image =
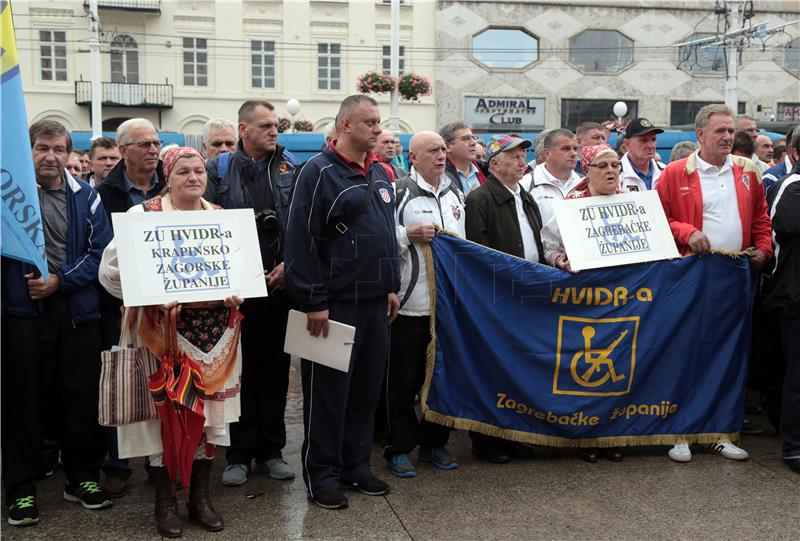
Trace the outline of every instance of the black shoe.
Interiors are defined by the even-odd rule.
[[[599,458],[598,453],[596,449],[587,449],[579,452],[579,458],[586,462],[593,463],[597,463]]]
[[[97,482],[93,481],[86,481],[73,484],[66,482],[63,494],[64,500],[79,503],[86,509],[97,510],[111,507],[113,503],[106,493],[102,490]]]
[[[745,419],[742,427],[740,430],[740,434],[747,435],[762,435],[765,430],[752,423],[749,420]]]
[[[379,496],[387,494],[389,491],[389,485],[383,481],[373,476],[357,481],[346,482],[348,481],[342,481],[341,484],[343,488],[353,489],[357,490],[366,495],[375,496]]]
[[[511,457],[504,451],[500,449],[484,449],[472,447],[472,453],[473,455],[487,462],[495,464],[503,464],[511,462]]]
[[[8,508],[8,523],[13,526],[22,527],[36,525],[39,521],[39,514],[34,495],[26,496],[15,499],[13,504]]]
[[[613,447],[611,448],[603,448],[601,451],[602,456],[608,460],[614,462],[619,462],[623,461],[624,456],[620,448]]]
[[[785,457],[784,460],[785,464],[794,472],[800,474],[800,456],[794,456],[792,457]]]
[[[518,442],[508,442],[506,446],[507,453],[513,458],[522,459],[529,459],[536,458],[535,450],[530,445]]]
[[[327,489],[323,488],[321,489],[314,490],[313,495],[309,494],[309,498],[317,505],[322,508],[335,510],[348,508],[349,503],[347,498],[340,490],[331,488]]]

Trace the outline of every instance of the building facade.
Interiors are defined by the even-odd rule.
[[[389,70],[390,8],[384,0],[337,1],[333,0],[99,0],[103,97],[103,129],[112,131],[125,119],[140,116],[150,119],[161,130],[197,134],[208,118],[221,117],[235,120],[238,107],[246,99],[265,99],[275,104],[279,116],[289,118],[285,103],[292,98],[299,100],[302,108],[295,118],[311,121],[317,131],[333,120],[341,100],[355,91],[356,77],[369,70]],[[61,122],[71,130],[89,130],[91,99],[88,0],[35,1],[17,0],[12,3],[29,120],[48,118]],[[435,3],[431,1],[401,2],[400,25],[401,67],[434,80]],[[413,102],[400,102],[400,130],[408,132],[435,128],[435,95]],[[385,94],[377,96],[384,121],[389,118],[389,97]]]
[[[525,0],[494,2],[466,0],[452,1],[438,1],[436,16],[436,72],[437,126],[459,118],[470,121],[474,128],[490,131],[536,131],[562,126],[574,129],[581,122],[611,120],[614,102],[626,101],[629,116],[643,116],[660,126],[686,126],[693,123],[697,109],[710,102],[725,102],[726,59],[724,46],[675,47],[679,44],[724,32],[724,16],[715,13],[715,3],[710,0],[684,0],[671,4],[655,0]],[[738,110],[763,120],[800,121],[800,25],[794,25],[762,42],[757,38],[743,49],[738,74]],[[748,24],[755,26],[767,20],[770,27],[800,19],[800,4],[795,0],[776,1],[756,0]]]

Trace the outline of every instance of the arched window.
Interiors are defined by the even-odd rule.
[[[127,34],[119,34],[112,40],[110,51],[111,82],[120,83],[128,83],[139,84],[139,66],[138,45],[134,38]]]

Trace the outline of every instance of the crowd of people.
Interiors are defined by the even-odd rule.
[[[226,448],[222,485],[241,486],[255,470],[281,481],[293,479],[298,465],[311,502],[330,510],[349,506],[343,488],[381,496],[390,488],[368,465],[374,441],[381,442],[389,473],[403,479],[418,475],[410,453],[442,470],[457,470],[459,461],[446,449],[450,429],[418,417],[415,402],[424,380],[431,311],[422,247],[443,227],[464,238],[526,260],[573,272],[552,208],[556,200],[656,190],[680,253],[687,255],[721,250],[743,253],[761,277],[755,320],[770,318],[765,340],[782,339],[782,357],[756,361],[783,364],[774,421],[780,430],[785,464],[800,474],[800,178],[800,128],[792,130],[780,145],[760,133],[753,118],[735,115],[724,104],[702,107],[695,120],[696,143],[678,143],[665,165],[656,152],[657,127],[644,118],[633,118],[613,149],[607,143],[610,133],[599,123],[547,130],[531,142],[513,134],[496,135],[484,144],[464,121],[413,134],[406,156],[395,134],[382,128],[378,104],[370,97],[356,94],[343,100],[321,151],[302,164],[278,142],[278,116],[270,102],[246,101],[239,109],[237,122],[214,118],[202,129],[203,148],[163,147],[155,126],[142,118],[121,123],[114,138],[96,138],[86,154],[73,149],[69,132],[56,121],[38,121],[29,130],[45,238],[49,277],[45,279],[23,262],[2,258],[2,473],[10,525],[25,526],[39,522],[35,485],[61,463],[66,476],[63,498],[93,510],[108,508],[128,491],[132,471],[128,458],[144,456],[154,493],[156,527],[163,537],[180,537],[183,528],[175,494],[178,480],[187,492],[188,517],[210,532],[225,526],[208,493],[216,446]],[[212,302],[124,308],[111,213],[253,209],[268,297],[246,299],[232,296]],[[196,377],[205,389],[204,424],[188,477],[179,479],[164,466],[169,445],[156,419],[109,428],[98,425],[100,353],[117,345],[140,345],[157,357],[178,349],[198,366]],[[305,312],[310,336],[327,336],[329,320],[352,325],[356,329],[349,371],[343,372],[302,359],[304,441],[299,457],[283,457],[290,360],[283,347],[289,308]],[[471,432],[472,454],[492,464],[535,454],[533,447]],[[722,440],[708,447],[726,458],[745,461],[749,454],[730,440]],[[582,450],[583,461],[624,460],[621,448]],[[667,453],[672,460],[686,463],[693,458],[689,443],[678,443]],[[175,339],[161,330],[175,327]]]

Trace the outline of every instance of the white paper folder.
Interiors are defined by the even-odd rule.
[[[334,321],[328,320],[329,327],[328,336],[324,338],[321,333],[318,337],[311,336],[307,329],[307,314],[296,310],[290,310],[289,314],[284,347],[286,353],[345,372],[349,370],[350,361],[355,334],[355,327]]]

